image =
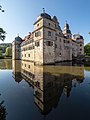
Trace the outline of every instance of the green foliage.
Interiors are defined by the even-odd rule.
[[[12,48],[11,47],[7,47],[4,55],[10,57],[12,56]]]
[[[4,28],[0,28],[0,40],[4,41],[6,36],[6,32],[2,29]]]
[[[0,56],[2,56],[2,50],[0,50]]]
[[[88,45],[85,45],[84,50],[85,55],[90,56],[90,44],[86,44]]]

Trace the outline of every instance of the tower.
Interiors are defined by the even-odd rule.
[[[42,13],[38,16],[37,20],[34,24],[34,37],[35,45],[34,54],[34,58],[35,64],[51,64],[55,62],[55,54],[54,49],[55,33],[55,25],[53,20],[52,20],[50,15],[44,12],[46,11],[43,9],[43,13]]]
[[[84,56],[84,40],[83,36],[82,36],[78,33],[79,34],[74,34],[73,36],[76,41],[77,45],[77,57]]]
[[[68,25],[67,20],[64,27],[64,36],[66,36],[66,37],[71,39],[72,37],[71,30],[69,28],[69,23]]]
[[[15,39],[12,43],[12,59],[16,60],[20,60],[21,58],[21,49],[20,45],[22,41],[22,37],[21,39],[18,35],[16,38],[15,36]]]

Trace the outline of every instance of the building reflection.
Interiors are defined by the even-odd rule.
[[[12,60],[12,67],[13,73],[12,71],[13,76],[12,76],[15,80],[15,81],[19,83],[22,79],[21,72],[21,61],[19,60]]]
[[[27,61],[17,61],[13,60],[12,64],[13,72],[13,76],[16,82],[20,82],[23,78],[30,86],[32,86],[34,90],[34,101],[36,105],[40,110],[42,114],[46,115],[53,109],[51,108],[56,108],[60,100],[61,95],[63,94],[67,97],[69,97],[71,92],[72,88],[77,86],[77,84],[81,84],[83,82],[84,78],[84,66],[35,66],[33,62],[31,63]]]

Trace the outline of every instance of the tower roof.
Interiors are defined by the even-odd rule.
[[[44,18],[51,19],[51,16],[45,12],[45,9],[43,7],[43,13],[40,14],[40,16]]]
[[[66,27],[66,29],[69,29],[69,24],[67,22],[67,20],[64,27]]]
[[[53,16],[53,21],[58,23],[58,20],[56,16]]]
[[[69,28],[69,24],[67,22],[67,20],[64,26],[64,32],[67,33],[71,34],[71,30]]]
[[[49,14],[45,13],[41,13],[40,16],[44,18],[51,19],[51,16]]]
[[[79,39],[84,39],[82,38],[84,37],[79,34],[74,34],[73,37],[78,40]]]
[[[15,41],[21,42],[22,40],[22,38],[18,36],[16,38],[15,36]]]

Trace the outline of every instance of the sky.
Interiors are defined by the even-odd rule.
[[[4,42],[5,43],[12,43],[12,42],[17,35],[18,37],[18,33],[20,37],[24,38],[28,33],[33,31],[34,29],[33,23],[36,21],[38,15],[39,16],[41,12],[42,14],[42,8],[45,8],[45,12],[52,16],[57,16],[59,22],[62,30],[63,32],[65,22],[67,19],[67,23],[70,25],[70,29],[72,33],[73,34],[77,34],[77,33],[81,34],[84,38],[84,43],[86,44],[90,42],[90,34],[87,33],[90,31],[90,0],[0,0],[0,5],[2,5],[2,9],[6,10],[5,11],[4,13],[0,12],[0,27],[2,27],[7,33],[6,38]],[[1,40],[0,43],[2,43]]]

